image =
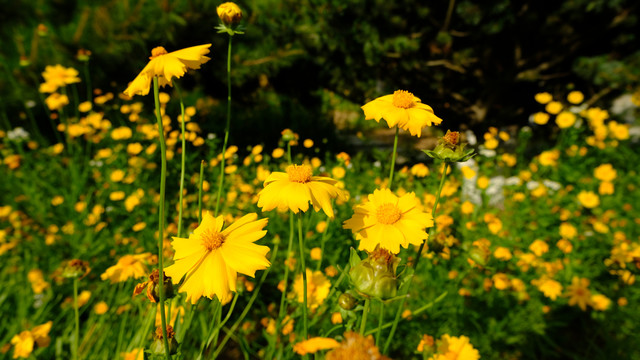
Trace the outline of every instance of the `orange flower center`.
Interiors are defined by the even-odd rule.
[[[306,183],[310,181],[312,176],[312,170],[310,166],[306,165],[289,165],[286,170],[290,182]]]
[[[393,224],[398,221],[401,217],[401,212],[399,208],[395,205],[391,203],[385,203],[377,208],[376,213],[376,217],[378,222],[382,224]]]
[[[411,108],[414,104],[414,98],[413,94],[407,91],[403,90],[398,90],[393,93],[392,105],[398,108],[406,109]]]
[[[203,234],[203,245],[207,251],[211,251],[215,250],[219,248],[224,244],[225,240],[224,236],[218,232],[214,232],[208,231]]]
[[[152,50],[152,56],[148,59],[152,59],[162,55],[168,54],[165,48],[160,46],[153,49]]]

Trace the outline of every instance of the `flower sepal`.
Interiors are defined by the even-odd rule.
[[[244,26],[240,25],[234,28],[221,23],[217,26],[215,28],[217,31],[217,33],[226,33],[230,35],[231,36],[233,36],[237,34],[244,34]]]
[[[439,139],[438,144],[434,150],[423,150],[423,152],[432,158],[448,162],[464,162],[476,155],[474,149],[465,149],[467,143],[459,143],[459,132],[452,132],[447,129],[447,133]]]

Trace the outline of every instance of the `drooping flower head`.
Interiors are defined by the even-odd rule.
[[[187,293],[187,300],[194,304],[200,297],[205,296],[212,299],[215,295],[223,303],[230,300],[232,291],[236,291],[237,272],[253,277],[256,271],[264,269],[271,265],[265,256],[269,251],[269,247],[253,243],[265,236],[266,232],[263,228],[267,225],[268,219],[257,220],[257,214],[253,213],[244,216],[223,230],[223,216],[213,217],[209,212],[205,212],[201,223],[188,238],[173,237],[172,245],[175,251],[175,263],[165,269],[165,273],[173,279],[175,285],[186,275],[179,291]]]
[[[356,235],[356,239],[360,240],[359,249],[373,252],[378,246],[395,254],[399,253],[401,246],[407,248],[409,244],[420,245],[428,236],[425,229],[434,225],[433,216],[424,212],[420,203],[414,193],[407,193],[399,198],[388,189],[377,189],[361,204],[354,206],[354,215],[343,223],[343,228],[351,230]]]
[[[158,77],[159,86],[172,85],[172,79],[181,77],[186,73],[187,69],[199,69],[201,64],[205,63],[211,59],[204,55],[208,54],[211,44],[205,44],[191,47],[169,53],[162,47],[157,47],[152,50],[152,55],[149,62],[138,75],[129,85],[123,93],[131,98],[135,95],[148,95],[151,82],[154,76]]]
[[[328,177],[317,176],[313,176],[313,172],[311,167],[307,165],[288,165],[286,172],[275,172],[271,173],[264,183],[264,189],[259,192],[258,207],[262,207],[262,211],[269,211],[276,208],[281,211],[290,210],[297,214],[299,211],[306,212],[309,208],[309,202],[313,205],[315,211],[323,210],[330,218],[335,217],[330,199],[344,199],[346,194],[335,186],[338,181]]]
[[[421,100],[408,91],[398,90],[393,94],[380,97],[368,103],[361,107],[364,111],[366,120],[374,119],[378,122],[382,119],[386,119],[389,129],[397,125],[403,129],[409,131],[413,135],[420,137],[422,129],[427,126],[438,125],[443,121],[435,115],[433,109],[428,105],[421,103]]]

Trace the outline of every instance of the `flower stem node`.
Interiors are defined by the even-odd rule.
[[[154,336],[154,340],[150,348],[150,351],[153,356],[158,356],[165,357],[165,351],[163,343],[163,332],[161,327],[157,327]],[[168,325],[166,330],[168,342],[169,342],[169,355],[173,355],[177,353],[178,347],[179,344],[175,338],[175,332],[172,326]]]
[[[465,162],[475,156],[475,151],[472,149],[465,149],[466,143],[460,143],[460,136],[459,132],[452,132],[447,129],[447,133],[439,139],[438,144],[434,150],[423,150],[429,157],[448,162]]]
[[[398,279],[396,275],[396,268],[401,260],[389,251],[378,247],[374,251],[369,253],[368,257],[352,266],[349,273],[351,281],[358,292],[365,296],[377,298],[383,300],[391,299],[396,296],[398,288]]]

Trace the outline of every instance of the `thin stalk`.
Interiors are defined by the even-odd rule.
[[[360,335],[364,335],[366,329],[367,317],[368,314],[370,309],[370,302],[371,300],[367,297],[365,300],[363,312],[361,321],[360,326]]]
[[[392,156],[391,166],[389,176],[389,181],[388,188],[391,189],[393,178],[395,166],[395,163],[397,155],[397,149],[399,133],[399,128],[397,125],[394,140],[394,144]]]
[[[84,70],[86,87],[86,91],[87,101],[92,101],[92,89],[90,73],[89,68],[89,62],[88,60],[84,62]]]
[[[258,284],[254,290],[252,296],[243,311],[222,340],[213,355],[213,359],[217,358],[230,338],[237,328],[244,320],[244,319],[249,312],[258,295],[261,288],[264,282],[272,267],[270,267],[265,270]],[[277,258],[278,250],[278,244],[275,244],[273,252],[273,256],[271,259],[271,263],[275,263]]]
[[[325,245],[329,232],[329,227],[331,223],[331,218],[328,218],[326,222],[326,226],[321,238],[321,251],[320,258],[317,263],[316,270],[320,270],[324,256],[324,253]]]
[[[180,102],[181,112],[181,132],[182,136],[181,141],[182,150],[181,159],[181,169],[179,197],[179,210],[178,227],[177,236],[181,237],[182,232],[183,210],[183,193],[184,189],[185,167],[186,146],[185,137],[185,110],[182,96],[179,88],[175,82],[174,86],[177,90]]]
[[[380,301],[380,308],[378,322],[378,328],[376,334],[376,338],[375,340],[376,346],[379,346],[381,334],[382,327],[384,319],[384,302]]]
[[[396,330],[401,317],[402,310],[406,301],[407,297],[403,297],[400,303],[394,319],[391,330],[388,336],[382,353],[386,354],[390,345]],[[437,192],[436,197],[432,211],[432,215],[435,220],[436,209],[440,199],[441,193],[444,183],[446,176],[447,170],[449,163],[445,161],[441,178],[440,184]],[[427,241],[423,241],[419,248],[415,262],[413,264],[413,269],[416,270],[419,262],[424,245]],[[429,237],[433,236],[435,230],[435,224],[430,230]],[[409,280],[411,282],[413,278]],[[407,289],[411,288],[409,286]]]
[[[305,262],[304,249],[304,241],[302,229],[302,212],[300,212],[298,218],[298,232],[300,253],[300,257],[302,270],[303,288],[303,331],[302,336],[303,340],[307,339],[308,332],[307,303],[308,305],[307,292],[307,278]]]
[[[205,161],[201,160],[200,166],[199,181],[198,190],[199,188],[198,197],[198,224],[200,224],[202,217],[202,195],[203,175]]]
[[[159,297],[158,305],[160,308],[162,333],[166,359],[170,360],[169,342],[167,337],[166,316],[164,305],[165,298],[164,289],[164,274],[163,270],[164,266],[163,251],[164,212],[166,183],[166,148],[164,136],[164,130],[160,111],[159,90],[158,79],[155,75],[153,79],[154,91],[154,96],[158,129],[159,139],[161,150],[161,170],[160,189],[159,212],[158,248],[158,259],[159,281],[158,287]]]
[[[278,318],[279,320],[276,326],[278,331],[280,324],[280,320],[284,317],[285,309],[285,305],[288,285],[289,271],[289,266],[285,265],[285,269],[283,283],[284,281],[284,288],[281,297],[280,305],[279,314]],[[293,245],[294,231],[294,214],[290,210],[289,219],[289,225],[290,229],[289,234],[289,240],[286,254],[285,259],[285,263],[290,258],[292,250]]]
[[[226,160],[225,158],[227,145],[229,136],[231,116],[231,58],[232,42],[232,38],[233,37],[229,36],[228,48],[227,65],[228,102],[227,105],[227,120],[225,130],[225,135],[223,143],[222,153],[222,157],[218,182],[218,190],[216,200],[215,215],[213,216],[217,217],[219,208],[222,189],[224,182],[224,172]]]
[[[73,281],[74,311],[75,327],[74,331],[73,354],[73,359],[76,360],[78,359],[79,337],[79,320],[78,297],[78,279],[76,276]]]

